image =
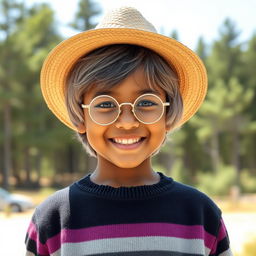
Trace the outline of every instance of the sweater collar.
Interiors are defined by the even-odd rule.
[[[160,180],[158,183],[151,185],[146,185],[130,187],[120,187],[116,188],[108,185],[99,185],[92,182],[90,178],[91,173],[75,183],[80,189],[96,196],[101,197],[112,199],[126,199],[131,200],[142,199],[146,199],[150,197],[154,197],[160,194],[168,189],[173,183],[173,179],[166,176],[158,171],[158,173],[160,176]]]

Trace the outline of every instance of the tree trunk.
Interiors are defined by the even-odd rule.
[[[15,156],[12,161],[12,174],[15,179],[16,183],[15,185],[17,186],[21,185],[22,181],[19,170],[17,158]]]
[[[31,166],[30,159],[29,148],[30,147],[26,146],[24,152],[24,167],[26,175],[26,182],[27,184],[31,184]]]
[[[7,191],[9,188],[9,178],[11,171],[12,167],[11,154],[11,107],[9,103],[7,101],[4,105],[4,159],[3,180],[3,186]]]
[[[76,172],[77,171],[76,168],[77,163],[76,162],[76,153],[74,148],[72,144],[69,144],[67,148],[67,160],[68,168],[68,172],[72,174]]]
[[[232,152],[232,158],[233,166],[235,167],[236,173],[236,187],[237,185],[239,189],[240,187],[240,140],[238,132],[236,128],[236,126],[232,132],[233,143]]]
[[[0,186],[3,186],[3,172],[4,168],[3,157],[3,151],[4,153],[3,148],[3,144],[0,144]]]
[[[212,164],[212,168],[216,174],[219,168],[220,161],[219,150],[219,142],[218,131],[216,130],[214,130],[213,133],[211,140],[211,145],[210,152]]]
[[[41,171],[41,169],[42,157],[41,152],[37,152],[39,153],[35,156],[35,170],[37,175],[37,179],[36,184],[37,182],[38,187],[40,187]]]

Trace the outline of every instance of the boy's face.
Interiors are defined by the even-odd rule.
[[[166,133],[169,129],[166,123],[165,111],[160,120],[152,124],[145,124],[137,120],[133,114],[130,105],[123,105],[121,108],[122,112],[118,118],[114,123],[104,126],[95,123],[90,117],[87,109],[84,110],[85,125],[80,125],[79,129],[80,133],[86,132],[88,141],[92,147],[97,153],[98,163],[107,162],[120,168],[135,168],[141,164],[146,160],[150,160],[150,156],[160,147],[164,140]],[[166,102],[165,92],[160,88],[155,92],[150,89],[145,80],[143,71],[139,69],[128,77],[118,85],[106,91],[100,91],[96,87],[92,89],[85,95],[84,104],[89,104],[94,99],[96,94],[108,95],[114,97],[119,104],[128,102],[132,103],[141,95],[147,91],[160,97],[163,102]]]

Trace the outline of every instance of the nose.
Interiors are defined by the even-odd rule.
[[[129,129],[136,128],[139,126],[139,122],[134,115],[132,111],[132,106],[129,104],[125,105],[127,106],[122,106],[120,107],[120,111],[121,111],[119,116],[115,123],[116,127],[118,128]]]

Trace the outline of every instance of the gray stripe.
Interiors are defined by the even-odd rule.
[[[61,256],[61,252],[63,255],[67,255],[62,251],[64,250],[60,249],[58,250],[52,254],[49,255],[54,256]],[[81,253],[81,255],[82,255],[82,254]]]
[[[130,252],[112,253],[94,254],[92,255],[95,256],[117,256],[115,255],[122,256],[205,256],[201,254],[194,254],[186,253],[162,251],[136,251],[134,252]]]
[[[67,187],[63,189],[56,192],[50,196],[36,208],[36,212],[35,212],[37,219],[37,226],[46,228],[44,223],[50,223],[44,221],[49,219],[52,214],[53,211],[60,213],[59,219],[57,219],[61,221],[61,227],[65,227],[67,222],[69,221],[70,212],[69,191],[69,187]],[[50,228],[50,230],[47,229],[49,233],[54,228]],[[47,242],[45,241],[41,241],[42,243]],[[57,231],[59,231],[58,228]]]
[[[158,251],[171,252],[178,252],[182,255],[209,255],[210,251],[207,247],[204,246],[204,241],[200,239],[187,239],[168,237],[151,236],[149,237],[133,237],[125,238],[103,239],[96,240],[78,243],[68,243],[62,244],[62,247],[51,256],[57,256],[59,255],[64,256],[77,255],[75,256],[96,255],[107,254],[112,253],[112,255],[116,254],[132,252]]]

